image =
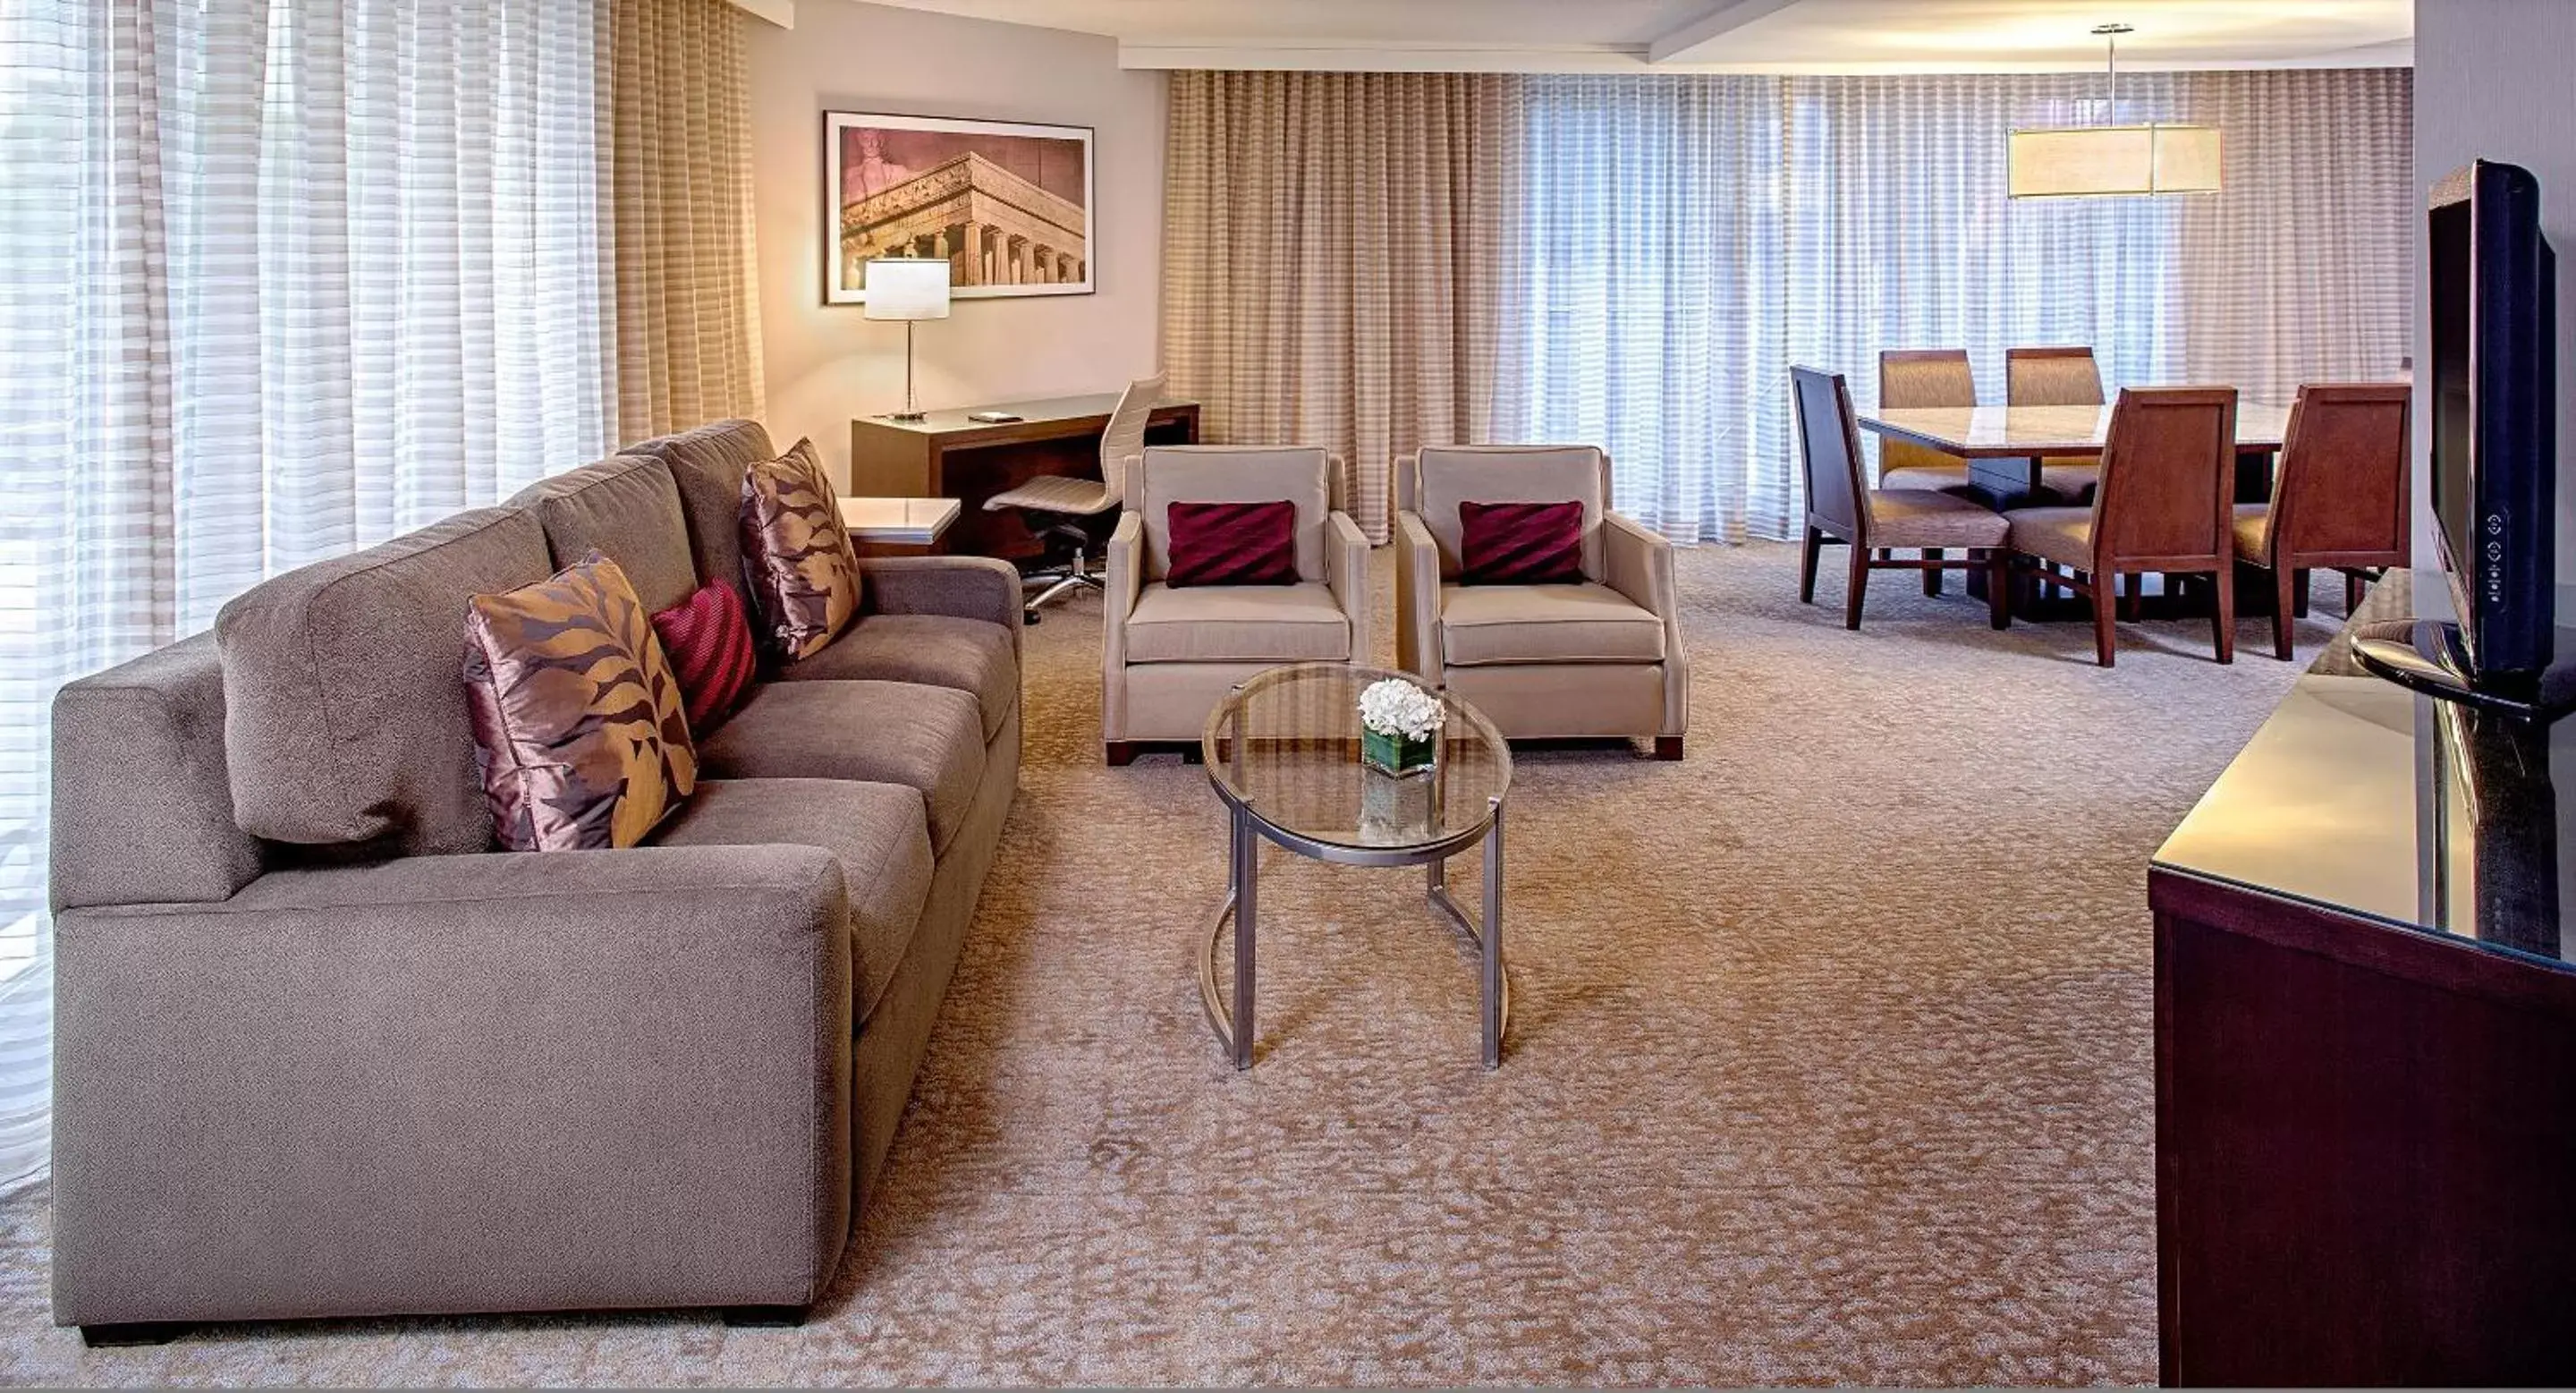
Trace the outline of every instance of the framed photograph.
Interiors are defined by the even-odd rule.
[[[868,113],[828,112],[824,114],[825,303],[864,304],[864,262],[876,257],[942,257],[951,261],[952,298],[1085,294],[1094,291],[1092,128]]]

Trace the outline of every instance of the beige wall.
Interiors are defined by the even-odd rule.
[[[841,0],[804,0],[792,31],[754,21],[748,49],[768,427],[782,444],[810,435],[839,479],[846,481],[850,418],[899,408],[903,389],[903,326],[864,320],[861,307],[822,305],[821,113],[828,108],[1092,126],[1094,131],[1096,294],[958,301],[949,319],[917,326],[916,381],[920,403],[931,408],[1113,389],[1154,370],[1157,357],[1165,77],[1117,68],[1115,41],[1063,31],[964,19]]]
[[[2432,183],[2476,157],[2519,164],[2536,175],[2543,193],[2543,230],[2558,255],[2557,353],[2559,470],[2556,531],[2559,585],[2576,585],[2576,361],[2576,139],[2576,82],[2570,81],[2569,62],[2576,54],[2576,0],[2419,0],[2416,7],[2415,160],[2420,209]],[[2417,394],[2419,565],[2433,565],[2429,495],[2429,419],[2422,393]],[[2420,370],[2430,362],[2423,314],[2426,261],[2418,222],[2416,360]]]

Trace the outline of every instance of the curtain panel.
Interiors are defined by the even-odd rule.
[[[1165,196],[1163,350],[1172,392],[1200,400],[1204,436],[1216,442],[1320,444],[1340,454],[1353,472],[1353,516],[1373,542],[1390,536],[1391,460],[1423,445],[1486,440],[1502,384],[1516,375],[1502,312],[1519,272],[1517,81],[1505,74],[1174,72],[1170,85]]]
[[[738,11],[716,0],[0,0],[0,528],[0,1182],[40,1170],[48,1141],[51,927],[45,904],[49,702],[60,683],[207,627],[221,603],[268,574],[384,539],[607,453],[618,441],[757,407]]]

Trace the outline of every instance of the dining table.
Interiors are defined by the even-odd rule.
[[[1982,503],[1997,510],[2069,502],[2041,486],[2041,460],[2099,459],[2108,433],[2113,408],[2108,404],[1882,408],[1857,415],[1859,427],[1887,439],[1906,441],[1965,461],[1969,476],[1968,491]],[[2282,447],[2290,412],[2286,406],[2240,399],[2236,414],[2236,473],[2233,498],[2238,502],[2266,502],[2270,497],[2274,460]]]

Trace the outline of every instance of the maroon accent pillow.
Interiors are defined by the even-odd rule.
[[[1461,584],[1579,584],[1584,578],[1581,565],[1583,510],[1581,501],[1485,503],[1462,501],[1459,505],[1461,533]]]
[[[719,582],[700,587],[679,604],[652,615],[652,624],[664,648],[684,697],[686,718],[694,736],[706,734],[734,710],[757,668],[754,641],[739,593],[730,585]]]
[[[1164,580],[1171,587],[1215,585],[1291,585],[1299,580],[1295,559],[1295,504],[1287,500],[1254,502],[1174,502],[1168,505],[1167,519],[1169,559]]]

